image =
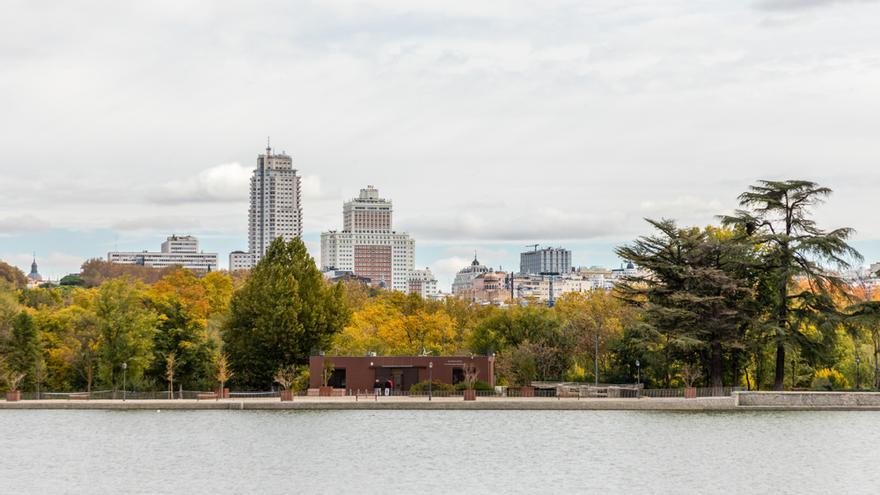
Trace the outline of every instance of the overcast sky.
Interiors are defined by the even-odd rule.
[[[512,266],[526,243],[571,246],[576,265],[614,265],[613,246],[647,232],[643,218],[664,216],[700,226],[736,206],[736,195],[757,179],[809,178],[835,189],[835,195],[816,215],[824,227],[852,226],[859,232],[855,242],[870,262],[880,259],[880,223],[877,219],[880,161],[880,2],[864,0],[658,1],[446,1],[221,2],[217,1],[61,2],[15,0],[4,2],[0,37],[0,257],[26,269],[35,250],[44,276],[74,272],[86,257],[104,257],[112,248],[156,250],[170,232],[198,234],[205,250],[219,252],[223,266],[230,250],[246,248],[248,177],[269,135],[275,148],[290,153],[303,178],[305,238],[317,258],[319,232],[341,227],[341,203],[369,183],[394,202],[396,229],[409,231],[417,241],[417,265],[433,267],[446,291],[454,273],[478,251],[484,264]]]

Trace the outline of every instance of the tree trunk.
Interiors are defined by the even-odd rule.
[[[723,364],[722,347],[720,342],[713,342],[711,345],[710,370],[710,380],[712,388],[717,390],[713,390],[713,395],[720,395],[721,390],[723,387],[723,379],[722,374]]]
[[[872,333],[873,346],[874,356],[874,386],[875,390],[880,390],[880,330],[875,329]]]
[[[733,349],[731,352],[731,361],[732,379],[731,386],[736,387],[740,386],[741,377],[740,362],[740,356],[741,352],[737,349]]]
[[[776,362],[774,384],[774,391],[780,391],[784,390],[785,361],[785,349],[784,344],[780,342],[781,343],[777,343]]]

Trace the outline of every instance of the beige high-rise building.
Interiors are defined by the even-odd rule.
[[[302,234],[301,181],[289,155],[273,153],[271,148],[267,146],[265,154],[258,155],[257,164],[250,182],[250,205],[248,219],[248,252],[234,251],[229,255],[229,270],[249,269],[259,261],[273,240],[281,236],[286,242]]]
[[[321,263],[324,270],[332,269],[353,272],[356,276],[369,278],[372,285],[405,292],[409,291],[409,274],[414,269],[415,255],[415,242],[408,234],[392,231],[392,202],[379,197],[378,190],[371,186],[361,190],[358,197],[344,203],[343,208],[343,230],[325,232],[321,234]]]

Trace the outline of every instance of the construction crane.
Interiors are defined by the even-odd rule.
[[[533,247],[533,250],[536,251],[537,251],[540,244],[535,244],[531,245],[527,245],[524,247]]]

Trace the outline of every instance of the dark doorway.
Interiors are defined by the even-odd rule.
[[[463,368],[453,368],[452,373],[452,384],[455,385],[459,383],[463,382],[465,377]]]
[[[340,369],[338,368],[333,370],[328,380],[328,386],[335,388],[346,388],[346,371],[344,368]]]

